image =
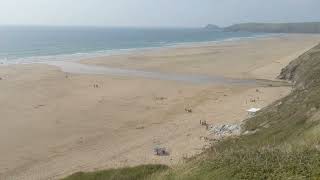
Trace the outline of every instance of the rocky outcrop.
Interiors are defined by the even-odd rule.
[[[279,79],[292,81],[295,85],[295,88],[300,88],[304,89],[311,85],[315,85],[315,83],[319,83],[320,82],[318,77],[320,77],[320,55],[319,57],[320,51],[320,44],[300,56],[289,64],[288,66],[283,69],[281,73],[278,77]]]
[[[221,31],[224,29],[219,27],[219,26],[212,24],[208,24],[205,28],[206,30],[215,31]]]
[[[213,135],[218,137],[221,138],[233,135],[240,135],[241,130],[241,126],[238,124],[224,124],[226,125],[212,126],[209,129],[210,136],[211,135]]]

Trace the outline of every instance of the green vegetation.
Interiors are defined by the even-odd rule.
[[[161,173],[150,179],[173,179],[194,180],[201,179],[205,180],[220,179],[305,179],[316,178],[320,176],[320,153],[318,150],[309,148],[296,150],[289,152],[284,151],[281,149],[269,148],[271,149],[242,149],[226,151],[222,153],[214,154],[211,158],[208,153],[205,159],[187,162],[190,165],[175,171],[172,170],[165,173]]]
[[[141,170],[140,167],[125,169],[104,171],[107,172],[112,172],[112,176],[108,173],[104,175],[100,172],[84,174],[80,173],[82,179],[107,179],[124,179],[123,177],[131,179],[154,179],[159,180],[166,179],[170,180],[217,179],[320,179],[320,44],[301,56],[286,67],[281,73],[279,78],[292,81],[295,85],[293,92],[286,97],[265,108],[254,117],[246,121],[243,127],[243,135],[233,138],[226,139],[216,144],[210,149],[198,156],[188,160],[182,165],[170,169],[160,166],[158,171],[154,170],[148,171]],[[72,180],[72,177],[78,177],[76,174],[66,179]]]
[[[249,23],[237,24],[224,28],[225,31],[230,31],[235,32],[239,31],[256,32],[277,33],[320,33],[320,22],[308,22],[304,23]]]
[[[82,172],[76,173],[64,179],[65,180],[107,180],[105,179],[112,180],[133,180],[150,179],[150,176],[156,172],[161,172],[170,169],[166,166],[162,165],[142,165],[144,166],[139,166],[132,168],[112,169],[108,170],[89,173],[84,173]]]

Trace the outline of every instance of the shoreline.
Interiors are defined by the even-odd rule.
[[[24,64],[45,63],[53,61],[65,61],[78,62],[84,60],[90,59],[107,57],[117,55],[128,55],[136,53],[165,50],[167,49],[186,48],[194,48],[217,44],[221,43],[236,42],[252,40],[256,40],[275,37],[282,37],[291,35],[293,34],[275,33],[263,33],[258,35],[247,37],[241,37],[227,38],[222,40],[210,41],[201,41],[189,42],[173,43],[167,44],[163,46],[159,46],[135,48],[122,49],[102,50],[95,51],[89,52],[82,52],[67,54],[48,55],[44,56],[38,56],[24,57],[12,59],[8,60],[14,62],[4,62],[8,59],[0,60],[0,66],[4,66]]]
[[[202,137],[208,136],[208,131],[198,123],[202,120],[213,126],[238,123],[248,117],[246,110],[254,107],[259,108],[265,107],[290,93],[291,88],[287,87],[252,85],[254,86],[225,84],[197,84],[140,77],[97,74],[66,73],[57,67],[44,64],[27,64],[25,65],[0,66],[0,88],[2,92],[0,96],[0,102],[2,118],[0,122],[0,162],[0,179],[58,179],[79,171],[88,171],[144,164],[165,164],[171,166],[178,164],[186,157],[191,157],[202,152],[203,148],[207,143]],[[150,52],[91,59],[80,63],[105,67],[167,73],[172,73],[196,75],[219,75],[226,77],[265,79],[273,80],[280,72],[281,68],[285,66],[307,48],[318,43],[320,36],[291,35],[285,38],[274,38],[262,40],[237,42],[198,47],[168,49]],[[154,156],[153,148],[158,145],[170,149],[170,156],[160,157]],[[192,108],[192,113],[185,111]]]
[[[49,62],[44,64],[58,67],[62,71],[67,74],[73,74],[96,75],[104,75],[118,77],[128,77],[143,78],[153,80],[160,80],[169,81],[199,85],[220,85],[243,86],[259,86],[263,87],[268,86],[292,86],[288,82],[278,79],[261,79],[257,78],[253,79],[231,78],[220,76],[212,76],[192,75],[184,74],[164,73],[153,71],[143,71],[131,69],[110,68],[108,67],[86,64],[62,61],[60,62]]]
[[[301,54],[315,45],[307,45],[302,49],[297,48],[304,39],[310,41],[315,41],[320,35],[298,34],[283,34],[281,35],[264,37],[260,38],[246,39],[231,41],[226,41],[219,43],[194,44],[189,46],[181,46],[144,50],[134,52],[125,54],[118,54],[93,58],[86,58],[75,62],[81,64],[99,66],[110,68],[139,71],[174,74],[189,74],[210,77],[222,77],[232,79],[265,79],[262,77],[256,76],[259,72],[259,65],[264,71],[264,67],[269,61],[266,56],[262,56],[267,53],[273,53],[272,50],[273,47],[269,47],[269,44],[280,43],[279,48],[290,49],[284,46],[296,46],[297,50],[289,52],[289,56],[283,57],[279,54],[278,60],[274,60],[269,66],[270,76],[266,79],[271,80],[276,80],[275,78],[276,74],[292,60],[296,58]],[[257,56],[257,61],[253,64],[249,61],[239,65],[244,66],[240,68],[233,67],[233,63],[238,64],[237,59],[241,59],[246,58],[250,59],[254,56]],[[255,47],[251,45],[260,46],[258,52],[250,52],[250,54],[243,54],[241,49],[248,50]],[[241,57],[232,56],[235,53],[240,53]],[[230,67],[227,74],[225,70],[226,66]],[[273,70],[279,66],[279,62],[282,67],[275,70]],[[245,67],[249,72],[242,71]],[[234,53],[232,48],[236,49]],[[267,49],[263,51],[266,47]]]

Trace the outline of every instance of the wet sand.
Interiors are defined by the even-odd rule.
[[[0,179],[56,179],[70,174],[74,172],[151,163],[162,163],[174,166],[185,158],[200,153],[206,142],[199,138],[208,134],[204,127],[199,126],[199,120],[205,120],[209,123],[215,125],[229,123],[238,123],[247,117],[246,109],[253,107],[263,107],[284,96],[290,92],[290,87],[263,87],[259,84],[197,83],[169,79],[153,78],[134,76],[120,76],[116,74],[102,74],[74,72],[63,72],[60,67],[40,64],[0,66],[0,108],[1,119],[0,124]],[[313,35],[292,35],[281,37],[277,37],[258,40],[249,40],[191,47],[167,48],[123,55],[117,55],[80,61],[85,64],[111,68],[125,69],[132,71],[175,74],[181,76],[218,77],[240,79],[267,79],[274,80],[284,66],[296,57],[319,42],[320,37]],[[170,156],[162,157],[153,156],[153,148],[158,145],[165,146],[170,150]],[[184,108],[190,108],[194,111],[190,113],[185,112]],[[255,103],[250,101],[256,99]]]

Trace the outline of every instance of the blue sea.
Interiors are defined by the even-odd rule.
[[[0,28],[0,64],[28,63],[57,60],[67,60],[109,55],[115,53],[119,53],[147,48],[154,48],[172,46],[191,43],[212,42],[217,42],[245,38],[253,38],[265,35],[264,34],[244,32],[220,32],[212,31],[200,28],[115,28],[93,27],[52,27],[4,26]]]

